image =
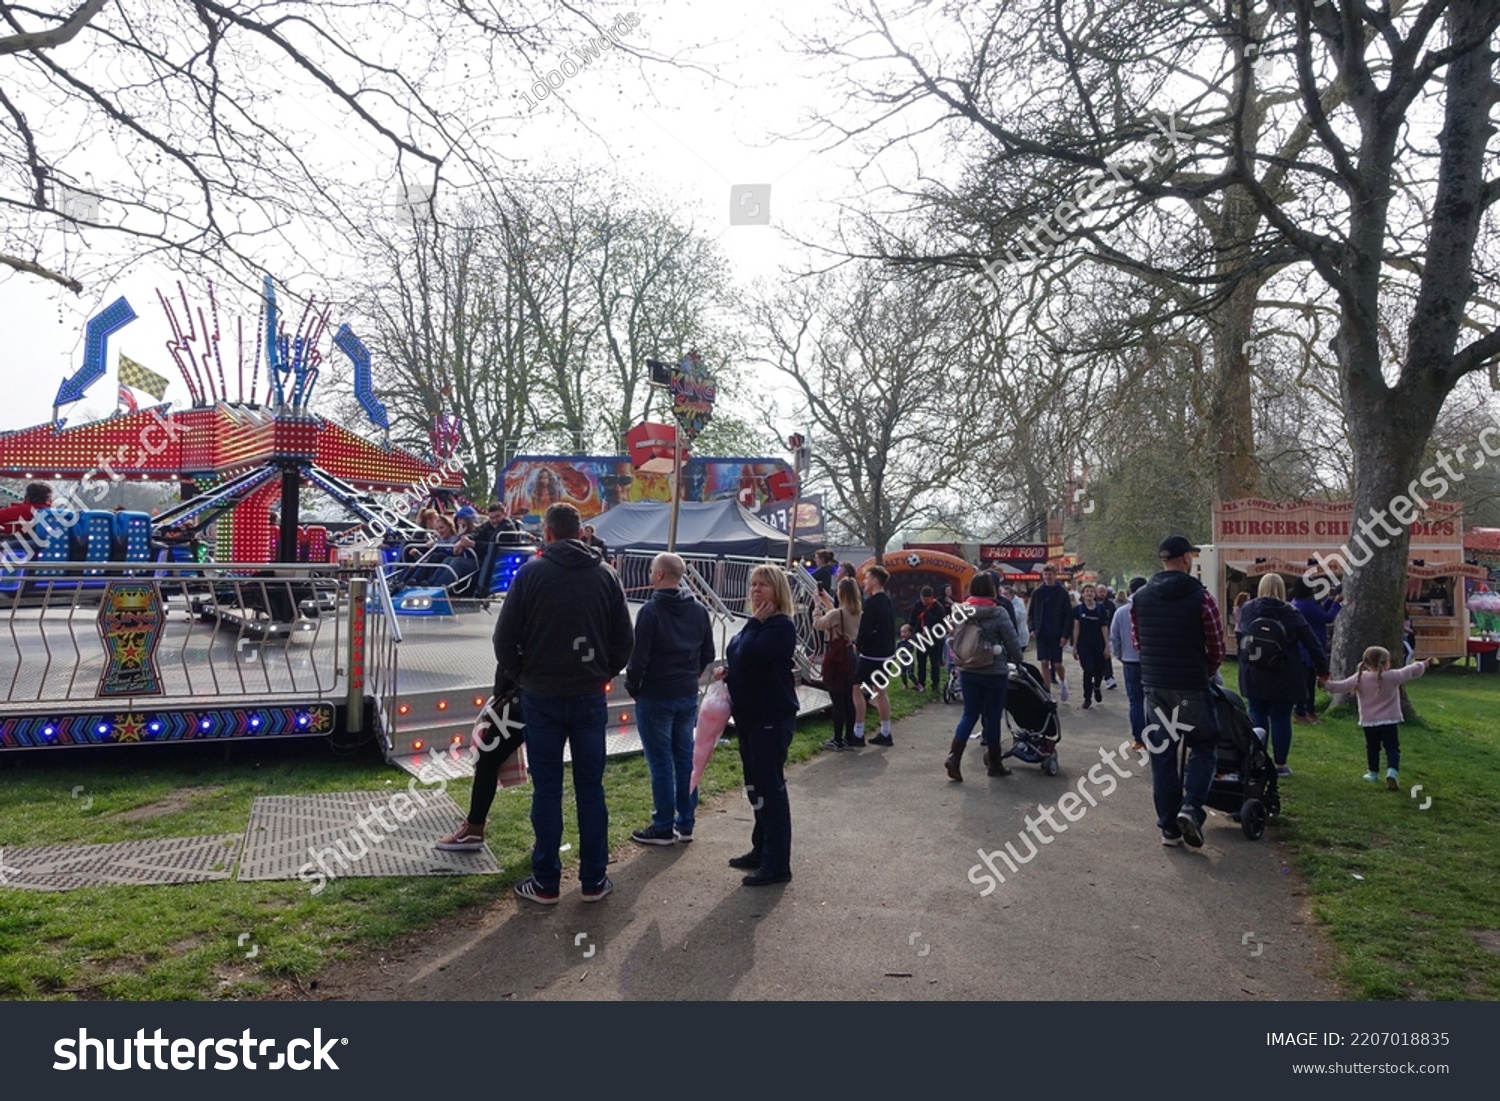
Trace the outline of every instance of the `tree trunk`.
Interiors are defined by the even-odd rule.
[[[1214,449],[1217,459],[1214,473],[1217,493],[1222,501],[1260,495],[1259,463],[1256,456],[1251,381],[1251,356],[1254,351],[1253,330],[1256,302],[1261,281],[1248,279],[1238,284],[1224,305],[1207,317],[1213,336],[1214,370],[1210,407]]]
[[[1417,483],[1423,450],[1442,404],[1442,396],[1413,393],[1414,387],[1404,386],[1386,390],[1376,375],[1373,385],[1349,385],[1350,437],[1353,458],[1354,510],[1343,553],[1349,564],[1344,593],[1344,609],[1336,622],[1331,663],[1336,677],[1353,672],[1367,646],[1385,646],[1397,663],[1402,652],[1406,582],[1410,537],[1409,527],[1390,518],[1393,501],[1405,516],[1413,487],[1422,498],[1415,502],[1416,512],[1433,494]]]

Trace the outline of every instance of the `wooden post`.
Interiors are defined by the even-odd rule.
[[[796,473],[794,467],[795,483],[794,497],[788,525],[788,544],[786,564],[786,568],[789,572],[793,567],[795,552],[795,542],[798,523],[798,514],[800,502],[802,477],[800,473]]]
[[[675,552],[678,525],[681,488],[682,458],[681,425],[679,420],[674,430],[674,459],[671,483],[671,498],[669,518],[668,549],[669,554]]]

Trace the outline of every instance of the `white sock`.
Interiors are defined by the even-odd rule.
[[[883,720],[880,724],[880,730],[881,736],[889,736],[891,732],[891,724],[889,720]]]
[[[865,728],[865,724],[861,722],[856,722],[853,726],[853,732],[855,737],[860,738],[864,738]]]

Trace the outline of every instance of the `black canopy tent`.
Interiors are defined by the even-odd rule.
[[[676,548],[679,553],[700,556],[744,556],[785,559],[788,535],[761,520],[732,499],[703,502],[680,502]],[[667,550],[670,506],[667,502],[644,501],[618,505],[590,521],[612,551],[658,552]],[[797,547],[799,554],[809,555],[822,545],[798,540]]]

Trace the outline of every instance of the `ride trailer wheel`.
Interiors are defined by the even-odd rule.
[[[1255,799],[1249,799],[1241,806],[1240,819],[1242,831],[1247,839],[1254,841],[1260,839],[1263,835],[1268,816],[1267,810],[1264,804]]]
[[[1049,776],[1056,776],[1059,772],[1059,765],[1057,757],[1054,753],[1053,755],[1047,757],[1043,763],[1043,770]]]

